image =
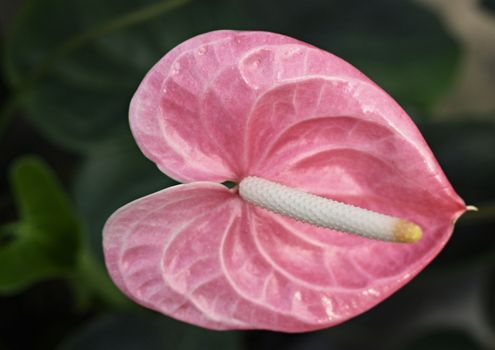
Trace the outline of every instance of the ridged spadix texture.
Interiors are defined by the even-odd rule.
[[[352,233],[369,238],[393,242],[412,243],[421,238],[421,229],[414,224],[401,219],[378,213],[372,211],[311,194],[266,180],[256,177],[249,176],[244,178],[239,185],[239,193],[242,198],[253,204],[306,223],[343,232]]]
[[[192,38],[166,54],[147,74],[133,98],[130,107],[130,122],[133,135],[144,154],[166,174],[184,183],[137,200],[116,211],[104,227],[104,251],[109,274],[122,291],[138,303],[178,319],[211,329],[268,329],[292,332],[314,330],[338,324],[371,308],[408,282],[436,256],[451,235],[454,222],[465,211],[465,205],[452,188],[414,124],[393,99],[352,66],[331,54],[286,36],[261,32],[216,31]],[[236,188],[229,189],[219,183],[226,181],[240,182],[250,176],[417,224],[423,229],[423,238],[414,244],[401,244],[374,240],[310,224],[264,209],[243,199]]]

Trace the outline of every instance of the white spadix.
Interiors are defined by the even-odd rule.
[[[239,192],[241,197],[248,202],[279,214],[287,216],[306,223],[347,233],[351,233],[373,239],[393,242],[410,243],[418,241],[422,236],[422,231],[419,226],[409,221],[379,213],[312,194],[267,180],[258,177],[250,176],[243,179],[239,185]]]

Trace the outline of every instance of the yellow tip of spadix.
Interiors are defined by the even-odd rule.
[[[422,238],[422,229],[417,225],[411,222],[403,220],[398,220],[393,229],[393,237],[395,242],[406,243],[412,243],[416,242]]]

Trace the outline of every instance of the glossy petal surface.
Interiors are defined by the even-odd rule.
[[[394,100],[357,70],[337,57],[291,38],[271,33],[218,31],[201,35],[185,42],[169,53],[148,73],[132,101],[130,112],[131,128],[140,148],[166,174],[189,184],[171,188],[138,200],[120,209],[109,219],[104,232],[106,261],[113,279],[126,294],[139,303],[179,319],[212,329],[268,329],[295,332],[322,328],[336,324],[365,311],[391,294],[410,280],[437,255],[449,238],[455,221],[465,210],[464,204],[452,188],[416,127]],[[404,245],[371,240],[306,224],[253,206],[243,201],[236,192],[214,183],[229,180],[240,181],[251,174],[312,193],[411,221],[423,227],[424,238],[416,244]]]
[[[247,248],[252,249],[253,240],[248,213],[252,209],[235,194],[222,185],[205,182],[197,182],[173,187],[137,200],[120,209],[109,218],[105,227],[104,243],[107,267],[113,280],[130,298],[143,305],[182,320],[213,329],[252,328],[299,330],[313,328],[293,312],[278,312],[258,298],[240,295],[239,282],[230,280],[236,272],[241,280],[250,280],[255,270],[271,269],[255,250],[248,251],[254,261],[244,260],[245,246],[239,239],[247,242]],[[260,286],[251,284],[252,289],[259,290]]]
[[[362,74],[337,57],[291,38],[271,33],[218,31],[198,36],[178,46],[162,58],[148,73],[132,100],[130,108],[130,123],[135,138],[143,152],[167,174],[182,182],[205,180],[218,181],[239,179],[247,171],[245,161],[239,156],[244,153],[246,128],[250,112],[258,98],[270,88],[282,81],[302,78],[309,74],[321,74],[360,78],[367,80]]]

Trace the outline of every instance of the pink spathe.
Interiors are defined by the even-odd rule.
[[[435,257],[450,237],[455,220],[465,211],[465,205],[452,188],[415,125],[393,99],[356,69],[334,55],[286,36],[263,32],[216,31],[194,37],[170,51],[148,73],[133,97],[130,108],[130,122],[133,134],[141,150],[166,174],[184,183],[137,200],[116,211],[104,227],[104,248],[107,267],[113,280],[125,294],[138,303],[180,320],[213,329],[266,329],[290,332],[314,330],[338,324],[371,308],[407,283]],[[411,221],[423,227],[424,237],[415,244],[386,243],[318,227],[270,212],[245,202],[236,191],[218,183],[226,181],[240,182],[246,176],[256,176],[321,196]]]

